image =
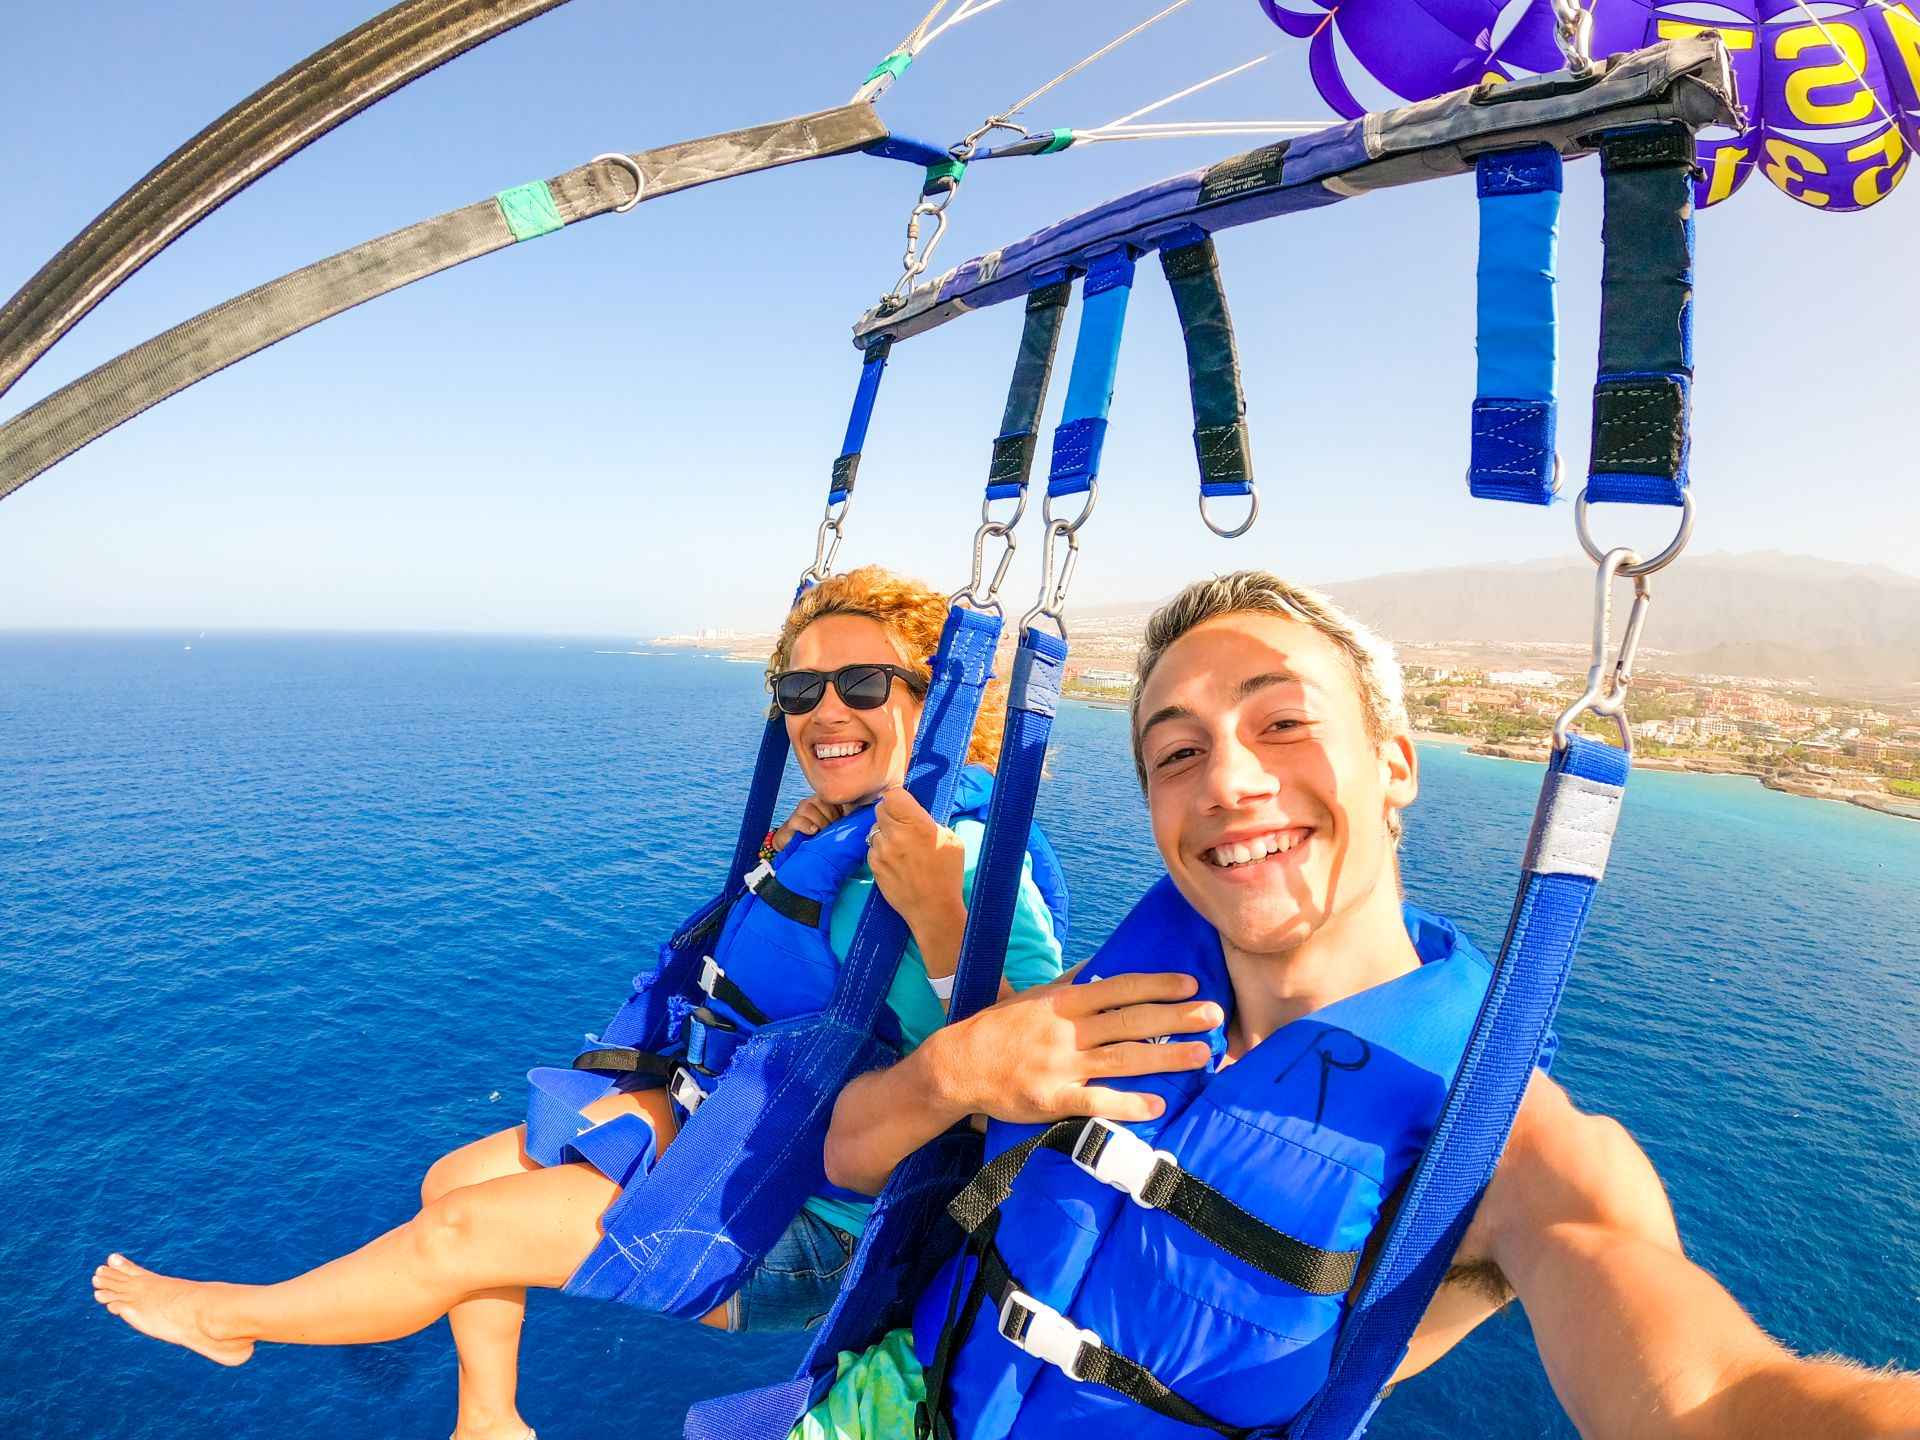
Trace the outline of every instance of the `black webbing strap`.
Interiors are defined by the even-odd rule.
[[[1061,337],[1072,281],[1062,280],[1036,288],[1028,295],[1019,349],[1009,389],[1000,432],[994,442],[986,489],[987,500],[1010,498],[1023,494],[1028,483],[1036,447],[1040,412],[1046,396]]]
[[[282,277],[203,313],[108,362],[0,425],[0,499],[98,437],[188,386],[326,318],[433,274],[539,234],[686,188],[780,165],[858,150],[887,133],[869,105],[859,104],[638,152],[622,160],[599,159],[544,183],[521,187],[386,235]]]
[[[1237,349],[1221,283],[1214,245],[1209,236],[1196,243],[1160,251],[1160,260],[1174,299],[1183,332],[1195,425],[1194,440],[1204,494],[1210,496],[1248,493],[1252,479],[1250,448]]]
[[[600,1070],[650,1076],[666,1080],[680,1062],[654,1053],[623,1046],[602,1046],[582,1052],[572,1061],[572,1068],[587,1070]]]
[[[748,887],[755,896],[785,918],[807,928],[818,928],[824,911],[821,902],[796,893],[781,883],[769,866],[753,873],[748,878]]]
[[[769,1018],[736,983],[732,981],[718,965],[708,961],[710,968],[702,975],[702,987],[710,997],[723,1003],[748,1024],[757,1028],[769,1024]],[[815,904],[815,918],[812,924],[818,925],[819,906]],[[797,900],[803,899],[782,888],[783,893]],[[769,899],[768,904],[777,903]]]
[[[1220,1249],[1272,1277],[1313,1295],[1345,1295],[1355,1278],[1361,1253],[1327,1251],[1283,1233],[1242,1208],[1228,1197],[1163,1156],[1154,1162],[1136,1198],[1150,1208],[1162,1210]],[[1016,1179],[1036,1152],[1043,1148],[1063,1155],[1090,1171],[1097,1167],[1106,1148],[1132,1133],[1103,1122],[1082,1118],[1059,1122],[997,1156],[949,1203],[949,1213],[968,1235],[981,1230],[1009,1196]]]
[[[552,9],[566,0],[403,0],[289,69],[199,132],[143,177],[56,254],[0,311],[0,393],[4,393],[48,348],[113,290],[213,210],[338,125],[421,76],[494,37]]]
[[[1023,1350],[1041,1310],[1007,1268],[996,1246],[989,1241],[980,1249],[976,1273],[956,1325],[943,1332],[936,1356],[937,1374],[929,1374],[926,1416],[930,1428],[944,1440],[951,1436],[951,1426],[945,1415],[945,1383],[952,1353],[966,1333],[970,1331],[981,1302],[992,1302],[1000,1336]],[[1256,1431],[1219,1420],[1172,1390],[1143,1366],[1101,1343],[1091,1332],[1084,1332],[1064,1371],[1075,1381],[1102,1386],[1178,1423],[1205,1429],[1230,1440],[1252,1436]]]

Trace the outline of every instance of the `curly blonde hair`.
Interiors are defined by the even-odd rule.
[[[790,667],[793,646],[799,634],[813,622],[829,615],[861,615],[882,625],[904,668],[913,672],[925,686],[931,680],[931,660],[937,649],[948,610],[948,599],[922,582],[871,564],[831,577],[807,590],[790,611],[780,631],[766,669],[768,681]],[[1007,694],[1004,682],[994,682],[984,697],[969,746],[968,760],[992,770],[997,764],[1005,725]],[[779,713],[776,707],[770,707],[769,716]]]

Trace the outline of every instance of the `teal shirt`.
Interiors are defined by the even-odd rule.
[[[1007,949],[1004,976],[1015,991],[1050,982],[1062,973],[1062,952],[1053,932],[1050,912],[1032,879],[1030,859],[1025,861]],[[910,938],[886,999],[902,1030],[903,1054],[915,1048],[945,1021],[945,1006],[932,990],[918,946]],[[842,888],[831,911],[829,941],[834,954],[843,960],[848,952],[857,923],[875,883],[871,871],[863,865]],[[872,1204],[815,1195],[804,1208],[840,1229],[857,1236],[865,1225]],[[953,828],[965,851],[963,890],[970,894],[985,827],[977,820],[962,819]]]

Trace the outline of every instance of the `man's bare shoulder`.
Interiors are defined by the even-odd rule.
[[[1569,1224],[1599,1225],[1632,1233],[1679,1251],[1680,1243],[1664,1188],[1648,1157],[1624,1127],[1610,1116],[1581,1111],[1556,1081],[1536,1073],[1525,1093],[1503,1156],[1454,1262],[1464,1270],[1510,1265],[1553,1226]]]

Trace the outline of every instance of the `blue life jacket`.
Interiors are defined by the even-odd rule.
[[[986,1166],[951,1207],[970,1239],[922,1296],[915,1317],[916,1352],[926,1369],[934,1430],[976,1440],[1079,1433],[1166,1437],[1272,1431],[1293,1417],[1322,1386],[1363,1251],[1389,1200],[1418,1161],[1440,1112],[1491,977],[1491,964],[1446,920],[1408,905],[1405,916],[1420,968],[1289,1023],[1224,1070],[1225,1028],[1207,1035],[1215,1060],[1208,1070],[1102,1082],[1164,1097],[1161,1119],[1124,1126],[1086,1119],[1041,1126],[989,1125]],[[1081,973],[1080,982],[1121,973],[1187,969],[1230,1018],[1235,1000],[1217,934],[1163,878]]]
[[[703,1103],[723,1077],[736,1051],[767,1024],[819,1013],[831,1002],[840,963],[829,941],[835,899],[864,864],[876,809],[869,804],[809,836],[796,835],[772,861],[760,864],[747,878],[748,888],[722,917],[708,906],[664,947],[659,966],[635,979],[633,995],[599,1035],[590,1034],[572,1069],[546,1067],[529,1071],[528,1154],[544,1165],[585,1160],[623,1186],[652,1162],[651,1132],[637,1116],[623,1116],[588,1128],[579,1111],[615,1089],[666,1085],[682,1121]],[[1054,919],[1055,933],[1064,940],[1068,909],[1063,875],[1049,841],[1035,828],[1029,842],[1033,878]],[[952,820],[983,820],[992,795],[992,774],[969,764],[957,780]],[[879,1041],[897,1052],[900,1041],[897,1018],[883,1006]],[[823,1192],[864,1203],[872,1197],[827,1185]],[[702,953],[718,922],[718,938]]]

